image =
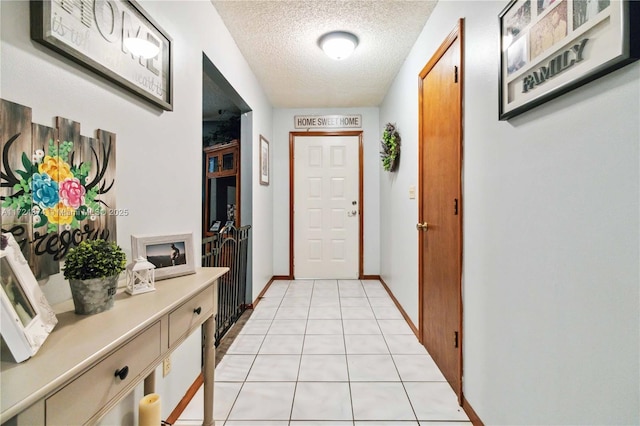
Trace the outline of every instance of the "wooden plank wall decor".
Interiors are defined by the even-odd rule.
[[[120,211],[116,209],[115,178],[115,134],[99,129],[95,138],[80,135],[80,123],[57,116],[55,128],[33,123],[31,108],[0,99],[0,221],[2,232],[12,232],[37,279],[43,279],[60,271],[60,262],[69,250],[84,240],[101,238],[116,241],[116,219]]]

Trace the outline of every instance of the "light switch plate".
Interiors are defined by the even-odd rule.
[[[416,193],[415,186],[410,186],[409,189],[409,199],[415,199],[416,195]]]

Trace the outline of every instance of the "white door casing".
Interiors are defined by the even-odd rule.
[[[294,276],[298,278],[357,279],[359,274],[359,225],[360,221],[359,178],[359,136],[295,136],[294,143]]]

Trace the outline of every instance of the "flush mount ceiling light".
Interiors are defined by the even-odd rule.
[[[159,52],[159,46],[147,40],[142,39],[140,38],[130,37],[124,39],[124,45],[132,54],[136,56],[140,56],[145,59],[149,59],[155,57]]]
[[[337,60],[341,60],[350,56],[358,45],[358,38],[352,33],[341,31],[335,31],[322,35],[318,41],[318,44],[323,51],[331,58]]]

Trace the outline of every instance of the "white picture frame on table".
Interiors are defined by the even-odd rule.
[[[57,323],[57,319],[53,310],[41,290],[35,277],[22,253],[20,247],[11,233],[2,233],[2,246],[0,253],[0,332],[16,362],[21,362],[36,354]]]
[[[131,235],[132,257],[135,259],[143,257],[156,266],[155,273],[155,281],[195,273],[195,265],[193,241],[193,233],[184,233],[182,234],[158,235]]]

